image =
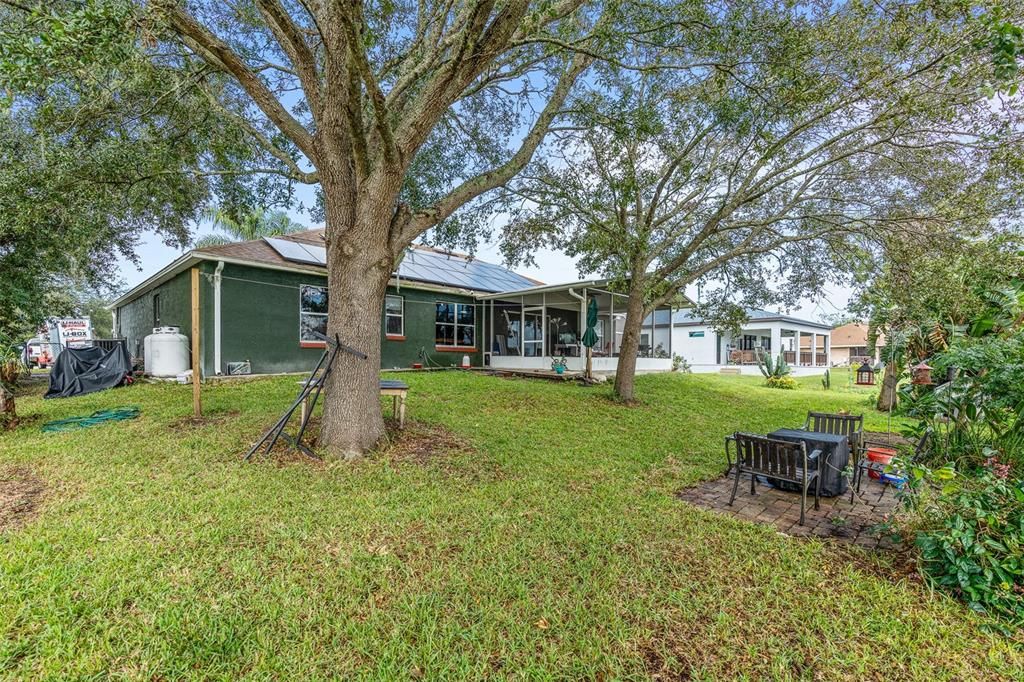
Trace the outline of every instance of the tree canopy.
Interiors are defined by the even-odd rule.
[[[986,98],[982,88],[991,69],[989,55],[976,47],[978,25],[964,16],[935,17],[927,7],[903,6],[895,16],[888,8],[858,5],[778,5],[736,2],[720,14],[710,10],[683,40],[686,56],[671,60],[672,68],[652,68],[665,50],[638,50],[616,61],[596,65],[600,83],[575,97],[571,124],[556,129],[532,166],[510,183],[505,198],[514,215],[505,242],[510,257],[527,256],[540,239],[578,257],[582,271],[602,273],[644,302],[632,321],[637,333],[642,318],[692,284],[702,284],[705,313],[717,320],[733,317],[739,306],[794,305],[830,281],[846,281],[854,269],[847,261],[892,233],[919,240],[937,232],[951,234],[1019,214],[1023,130],[1013,105]],[[616,378],[620,392],[631,398],[631,350],[623,348]]]

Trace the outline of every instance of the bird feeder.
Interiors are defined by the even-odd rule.
[[[870,386],[875,384],[875,371],[868,362],[864,362],[856,371],[856,377],[855,382],[857,385]]]
[[[917,385],[931,385],[934,383],[931,376],[931,371],[933,368],[922,361],[922,362],[912,368],[912,384]]]

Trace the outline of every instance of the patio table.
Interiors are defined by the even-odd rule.
[[[814,461],[809,461],[809,467],[813,468],[822,463],[819,473],[821,480],[820,496],[832,497],[842,495],[847,491],[848,483],[843,471],[848,465],[850,453],[849,442],[846,436],[795,429],[780,429],[769,434],[768,437],[795,442],[805,442],[808,454],[816,449],[821,451],[821,455]],[[799,492],[799,487],[785,482],[768,479],[770,483],[780,489]]]

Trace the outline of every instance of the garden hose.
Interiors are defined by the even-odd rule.
[[[98,425],[110,421],[120,421],[137,418],[141,411],[139,407],[129,406],[97,411],[87,416],[82,416],[46,422],[41,427],[42,432],[59,432],[70,431]]]

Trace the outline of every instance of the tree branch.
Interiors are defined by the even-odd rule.
[[[313,138],[303,125],[292,116],[273,93],[232,49],[215,35],[195,20],[184,8],[173,2],[161,2],[172,28],[201,49],[200,56],[206,61],[232,75],[260,109],[314,164],[319,163],[319,155]]]
[[[474,198],[511,180],[530,160],[545,136],[549,126],[560,110],[577,78],[592,62],[592,58],[577,53],[572,58],[570,65],[561,75],[548,102],[514,155],[502,165],[467,180],[453,190],[433,207],[417,212],[410,221],[407,234],[401,237],[410,239],[450,216],[458,208]]]

